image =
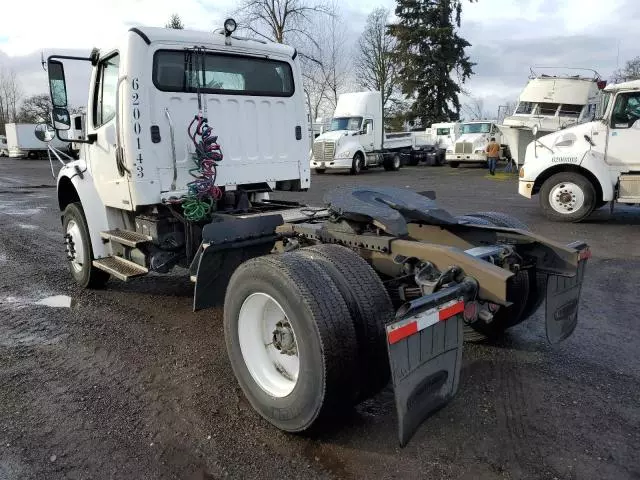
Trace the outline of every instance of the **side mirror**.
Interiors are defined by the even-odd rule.
[[[35,126],[34,133],[38,140],[48,143],[48,142],[52,141],[55,135],[55,130],[49,124],[41,123]]]
[[[69,130],[71,127],[71,120],[69,111],[65,108],[58,107],[54,107],[52,111],[53,128],[57,130]]]
[[[66,84],[63,63],[56,60],[48,60],[48,70],[50,93],[53,107],[57,107],[66,108],[68,103],[67,99]]]

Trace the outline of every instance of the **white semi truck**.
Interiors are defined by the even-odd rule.
[[[382,101],[380,92],[354,92],[340,95],[329,129],[314,140],[310,161],[310,166],[318,173],[323,173],[327,170],[348,170],[354,175],[370,167],[382,166],[389,171],[396,171],[400,169],[404,161],[416,165],[420,159],[425,159],[428,152],[433,151],[433,139],[425,132],[384,132]]]
[[[41,141],[34,136],[34,130],[37,124],[11,123],[5,125],[6,132],[8,156],[12,158],[39,158],[47,155],[47,143]],[[54,139],[52,145],[58,148],[65,148],[69,145],[58,139]]]
[[[640,144],[640,79],[615,85],[610,85],[605,88],[596,120],[570,127],[536,139],[527,146],[525,162],[519,172],[519,193],[528,198],[538,195],[542,210],[550,220],[577,222],[583,220],[595,210],[610,202],[612,209],[615,202],[626,204],[640,204],[640,156],[638,152]]]
[[[576,326],[581,285],[590,249],[581,241],[563,247],[523,230],[522,224],[504,214],[480,213],[457,218],[442,209],[427,195],[389,187],[350,187],[326,193],[324,206],[314,208],[269,198],[272,191],[310,188],[309,143],[300,65],[295,48],[234,37],[235,22],[230,19],[215,33],[143,27],[132,27],[118,45],[80,57],[53,55],[46,61],[57,137],[71,129],[64,64],[83,61],[92,70],[84,137],[65,141],[82,144],[80,159],[64,163],[57,176],[57,194],[70,274],[82,288],[104,288],[111,277],[125,281],[153,272],[166,273],[176,266],[187,268],[194,284],[194,309],[224,305],[224,336],[232,369],[250,404],[269,422],[287,432],[304,432],[337,410],[348,408],[378,393],[390,380],[395,393],[399,440],[403,446],[426,417],[449,401],[458,389],[464,331],[486,339],[530,317],[547,297],[547,338],[555,343],[569,336]],[[44,124],[35,132],[43,142],[52,136]],[[341,131],[342,137],[363,131],[362,125]]]
[[[456,168],[462,163],[486,163],[487,159],[485,149],[491,138],[495,137],[497,143],[501,144],[500,157],[501,161],[510,159],[509,147],[502,142],[502,135],[495,122],[487,120],[475,120],[473,121],[463,122],[460,126],[460,135],[452,146],[448,147],[446,151],[446,160],[450,167]]]

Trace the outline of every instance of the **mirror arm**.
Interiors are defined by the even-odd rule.
[[[97,139],[97,134],[93,133],[94,134],[88,134],[85,139],[75,139],[71,140],[67,139],[61,137],[58,129],[56,129],[56,137],[61,141],[68,143],[78,143],[93,144]]]

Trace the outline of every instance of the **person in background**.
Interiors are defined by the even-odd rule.
[[[489,170],[491,175],[495,175],[495,171],[496,167],[500,154],[500,145],[495,141],[495,137],[492,137],[485,150],[487,157],[488,164]]]

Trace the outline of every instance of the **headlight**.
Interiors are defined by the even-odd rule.
[[[446,153],[454,153],[453,150],[449,149],[448,150],[447,148]]]
[[[344,151],[339,153],[334,157],[339,158],[350,158],[351,156],[351,152],[349,151]]]
[[[476,149],[478,150],[475,150],[475,154],[480,154],[484,153],[484,150],[480,149]]]

